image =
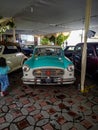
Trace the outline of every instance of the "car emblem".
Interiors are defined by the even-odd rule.
[[[47,76],[50,76],[51,75],[51,71],[49,70],[47,70],[46,73]]]

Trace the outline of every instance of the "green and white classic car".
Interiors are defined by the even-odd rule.
[[[60,84],[73,84],[75,80],[74,73],[74,66],[72,62],[66,57],[65,58],[64,53],[61,47],[59,46],[36,46],[33,54],[29,59],[25,61],[22,68],[23,70],[23,75],[22,79],[24,84],[36,84],[43,85],[41,84],[47,85],[51,85],[51,84],[55,85]]]

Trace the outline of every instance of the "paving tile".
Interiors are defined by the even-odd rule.
[[[2,130],[9,127],[10,123],[5,122],[1,124],[0,125],[0,130]]]
[[[20,121],[26,118],[24,117],[26,116],[21,115],[21,116],[14,118],[13,119],[12,123],[15,123]]]
[[[44,116],[43,115],[39,113],[40,114],[36,114],[34,117],[36,121],[41,120]]]
[[[1,124],[5,122],[5,118],[4,117],[0,117],[0,124]]]
[[[22,114],[20,110],[16,109],[12,109],[12,111],[11,112],[14,118],[21,116],[22,116]]]
[[[2,107],[2,111],[0,111],[0,113],[2,112],[6,112],[4,113],[8,112],[9,109],[8,106],[7,107],[6,105]]]
[[[61,130],[61,126],[60,125],[57,121],[53,119],[54,120],[50,120],[50,124],[53,126],[54,130]]]
[[[68,114],[72,117],[76,117],[77,115],[78,114],[73,111],[69,111]]]
[[[81,105],[79,107],[78,105],[78,110],[82,112],[85,112],[86,111],[86,107],[85,107]]]
[[[62,94],[60,95],[55,96],[59,99],[64,100],[62,99],[66,98],[66,96]]]
[[[51,95],[49,93],[45,93],[44,95],[45,97],[49,97]]]
[[[13,101],[13,98],[11,97],[7,97],[5,101],[10,103],[11,102]]]
[[[57,122],[61,125],[65,123],[66,122],[68,121],[66,120],[65,120],[63,116],[59,116],[57,119]]]
[[[66,122],[62,125],[61,126],[61,130],[69,130],[73,127],[73,123],[71,122],[67,122],[66,124]]]
[[[41,110],[41,112],[40,113],[45,117],[43,118],[47,118],[46,119],[50,117],[49,113],[47,111]]]
[[[49,124],[47,124],[43,126],[43,129],[46,130],[54,130],[52,126]]]
[[[98,114],[94,113],[92,115],[92,119],[93,119],[97,120],[98,123],[98,115]]]
[[[26,115],[25,116],[29,114],[27,113],[29,113],[25,107],[21,109],[21,111],[22,115]]]
[[[31,102],[27,99],[26,99],[22,101],[21,101],[23,105],[29,104]]]
[[[42,107],[47,105],[48,104],[44,101],[43,101],[39,103],[41,106]]]
[[[42,127],[42,126],[46,125],[49,121],[49,119],[42,119],[38,121],[37,120],[36,126]]]
[[[36,96],[35,95],[34,100],[38,101],[36,100],[40,100],[39,96]]]
[[[9,128],[5,128],[2,130],[9,130]]]
[[[17,125],[12,123],[9,128],[11,130],[19,130],[17,126]]]
[[[94,113],[97,113],[98,115],[98,104],[97,104],[95,105],[94,105],[92,109]]]
[[[10,109],[18,107],[17,106],[15,103],[10,105],[9,106]]]
[[[66,101],[71,105],[75,104],[74,103],[74,102],[75,101],[71,100]]]
[[[28,121],[25,119],[23,120],[22,120],[18,122],[17,123],[18,128],[21,130],[22,130],[30,125]]]
[[[28,121],[30,125],[35,126],[36,120],[35,122],[34,116],[27,116],[27,121]]]
[[[94,126],[93,125],[93,124],[87,120],[84,120],[80,123],[87,129],[88,129]]]
[[[61,103],[58,105],[60,109],[66,109],[68,111],[71,109],[63,103]]]
[[[56,98],[52,98],[49,100],[53,103],[56,102]]]
[[[51,115],[57,112],[56,111],[56,110],[52,108],[48,109],[47,112]]]
[[[69,130],[79,130],[75,127],[73,127]]]
[[[10,122],[10,124],[13,120],[14,119],[11,113],[7,113],[5,116],[6,122]]]
[[[35,110],[36,108],[33,106],[29,106],[26,108],[28,112],[31,112]]]
[[[43,130],[39,127],[35,127],[35,129],[33,130]]]
[[[32,115],[33,116],[41,112],[40,111],[40,110],[35,109],[37,110],[34,111],[29,113],[29,115]]]

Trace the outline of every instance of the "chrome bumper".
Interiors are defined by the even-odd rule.
[[[26,79],[28,78],[22,78],[24,84],[33,84],[36,85],[34,84],[43,85],[50,85],[63,84],[73,84],[75,82],[76,78],[70,78],[66,79],[58,78],[57,77],[53,78],[48,77],[43,79],[39,78],[31,79],[33,78]]]

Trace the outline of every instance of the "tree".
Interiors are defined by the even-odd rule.
[[[56,39],[56,44],[60,46],[64,43],[65,39],[66,41],[67,39],[69,36],[70,35],[65,36],[64,34],[59,34]]]
[[[50,43],[50,42],[49,38],[45,37],[41,39],[41,44],[44,45],[49,45]]]

